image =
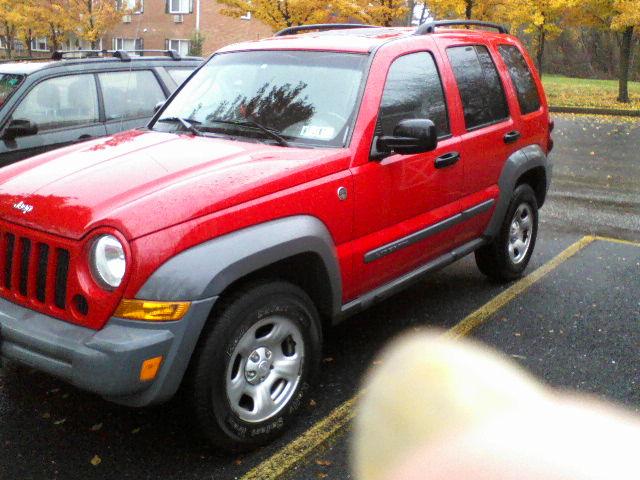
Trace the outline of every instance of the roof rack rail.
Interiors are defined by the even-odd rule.
[[[453,26],[479,26],[489,28],[497,29],[499,33],[504,34],[509,33],[507,28],[505,26],[495,23],[473,20],[444,20],[440,21],[436,21],[425,23],[419,26],[414,33],[414,35],[422,35],[435,33],[435,28]]]
[[[313,30],[330,30],[345,29],[368,28],[380,28],[377,26],[364,24],[342,23],[334,23],[330,24],[314,24],[294,26],[281,30],[274,35],[275,37],[291,35],[301,32]]]
[[[54,60],[61,60],[65,58],[74,59],[97,58],[101,58],[110,55],[115,58],[118,58],[122,61],[131,61],[131,57],[128,53],[139,54],[143,54],[139,56],[144,56],[145,53],[160,53],[167,56],[176,61],[181,60],[182,56],[176,51],[171,49],[167,50],[143,50],[139,49],[131,50],[104,50],[80,50],[58,51],[54,51],[51,58]]]

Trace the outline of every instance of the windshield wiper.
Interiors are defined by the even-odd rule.
[[[249,119],[242,121],[222,120],[214,119],[209,121],[213,123],[220,123],[224,124],[240,126],[251,127],[255,128],[261,131],[273,139],[277,141],[280,146],[289,147],[291,146],[287,140],[272,129],[268,128],[253,120]]]
[[[177,122],[181,124],[184,129],[196,135],[201,136],[203,135],[203,132],[198,129],[194,124],[200,124],[200,122],[193,120],[190,121],[181,117],[166,117],[164,118],[160,118],[157,122]]]

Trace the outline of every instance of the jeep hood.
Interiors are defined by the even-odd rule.
[[[0,216],[5,220],[70,238],[79,238],[95,227],[108,225],[118,229],[130,240],[158,230],[346,169],[349,165],[349,156],[346,150],[290,148],[257,143],[138,130],[134,130],[98,140],[80,144],[44,154],[0,169]]]

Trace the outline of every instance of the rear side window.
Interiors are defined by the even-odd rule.
[[[153,72],[146,70],[101,73],[98,75],[104,99],[106,120],[108,121],[152,116],[155,105],[160,102],[165,100],[165,96]]]
[[[193,69],[187,68],[167,68],[167,71],[172,78],[176,83],[179,86],[184,82],[193,71]]]
[[[94,76],[89,74],[72,75],[48,79],[41,82],[32,89],[17,107],[12,116],[13,120],[27,120],[37,125],[40,132],[44,131],[90,124],[99,122],[99,115],[97,93]]]
[[[523,56],[516,46],[509,45],[500,45],[498,49],[507,67],[512,81],[516,89],[520,109],[522,114],[527,114],[538,110],[541,105],[538,91],[532,74]]]
[[[432,120],[437,128],[438,136],[444,136],[450,133],[445,99],[439,74],[433,56],[426,52],[419,52],[403,56],[394,61],[389,70],[383,94],[378,121],[384,135],[393,135],[394,128],[400,120],[419,118]]]
[[[455,76],[459,89],[463,105],[466,126],[468,130],[502,121],[509,116],[508,108],[503,88],[498,72],[487,48],[480,45],[471,46],[453,47],[447,49],[447,54]]]

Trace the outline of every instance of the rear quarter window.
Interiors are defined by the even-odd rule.
[[[465,123],[468,130],[499,122],[509,117],[509,112],[502,84],[496,67],[487,48],[481,45],[471,45],[469,46],[451,47],[447,49],[447,54],[456,79],[463,104]]]
[[[193,72],[194,68],[167,68],[166,70],[175,82],[178,87],[187,79],[189,75]]]
[[[521,113],[526,114],[537,111],[541,107],[539,93],[531,71],[524,57],[517,47],[512,45],[501,45],[497,48],[507,67],[513,84],[516,90]]]

